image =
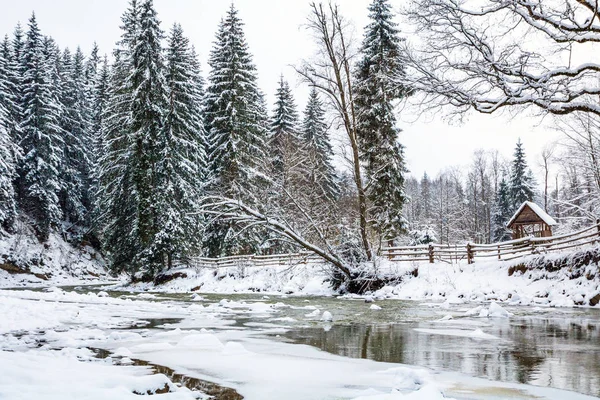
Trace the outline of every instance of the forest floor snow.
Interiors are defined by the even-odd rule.
[[[401,282],[387,285],[378,290],[363,297],[400,299],[457,303],[494,301],[514,305],[528,305],[558,307],[589,306],[591,299],[600,297],[599,266],[594,264],[583,267],[586,272],[575,278],[570,268],[564,268],[551,272],[541,269],[518,271],[509,276],[509,267],[526,261],[532,257],[514,261],[486,261],[478,260],[472,264],[461,262],[451,264],[439,262],[432,264],[425,262],[418,263],[382,261],[377,270],[388,276],[402,277]],[[295,295],[338,295],[331,287],[331,269],[322,264],[301,264],[273,267],[257,267],[247,266],[212,269],[181,267],[169,272],[184,275],[158,286],[151,283],[141,283],[119,286],[123,289],[138,291],[150,290],[171,293],[197,291],[207,293],[249,293],[254,292]],[[549,259],[570,256],[565,254],[547,255]]]
[[[103,258],[95,249],[87,245],[74,246],[57,233],[51,233],[47,241],[42,243],[37,239],[30,224],[23,220],[19,220],[16,233],[8,235],[0,236],[0,288],[15,287],[24,287],[105,283],[115,279],[108,276]]]

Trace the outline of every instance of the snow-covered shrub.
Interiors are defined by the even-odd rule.
[[[409,232],[410,241],[409,245],[413,246],[418,245],[428,244],[433,242],[437,242],[437,238],[436,236],[435,229],[431,226],[425,226],[418,229],[414,229]]]

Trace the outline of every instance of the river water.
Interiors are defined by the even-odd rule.
[[[382,309],[373,311],[364,300],[324,297],[292,297],[282,296],[203,294],[205,304],[223,300],[285,304],[273,319],[267,320],[243,313],[231,315],[235,327],[247,329],[256,329],[262,326],[283,326],[286,330],[286,334],[269,336],[273,340],[280,340],[313,346],[336,355],[421,366],[435,370],[450,371],[497,381],[521,383],[569,390],[600,397],[600,310],[583,308],[567,309],[523,307],[506,307],[514,315],[509,318],[488,318],[466,317],[464,312],[475,305],[450,305],[430,304],[411,301],[385,300],[375,303]],[[189,294],[157,294],[155,300],[186,304],[191,300]],[[326,323],[305,317],[315,309],[332,312],[334,322]],[[111,291],[111,296],[127,296],[132,294]],[[484,333],[481,337],[471,335],[476,329]],[[154,320],[150,328],[161,328]]]

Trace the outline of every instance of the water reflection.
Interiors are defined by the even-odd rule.
[[[355,324],[334,325],[328,330],[318,327],[307,327],[295,328],[288,333],[288,338],[299,343],[311,345],[332,353],[349,357],[370,359],[378,361],[409,364],[450,371],[456,371],[475,376],[501,381],[509,381],[571,390],[595,396],[600,396],[600,333],[598,327],[600,320],[591,320],[572,318],[542,318],[531,317],[493,321],[482,329],[487,333],[499,337],[499,340],[482,340],[465,337],[418,332],[414,328],[441,329],[465,329],[460,321],[443,325],[431,323]]]

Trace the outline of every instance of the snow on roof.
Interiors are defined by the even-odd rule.
[[[514,214],[506,225],[509,226],[514,222],[523,209],[527,206],[543,220],[546,224],[550,226],[557,225],[556,220],[549,215],[539,206],[533,202],[525,201]]]

